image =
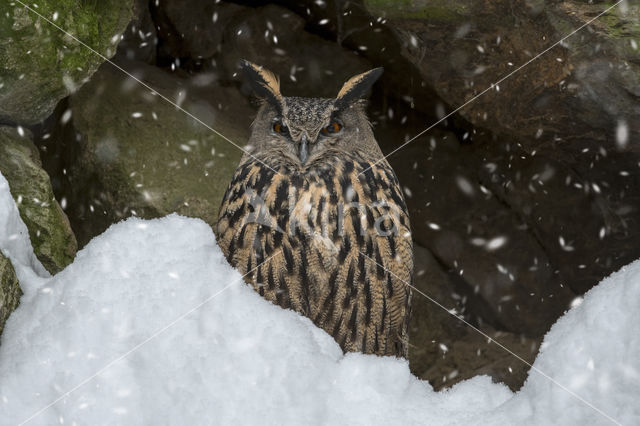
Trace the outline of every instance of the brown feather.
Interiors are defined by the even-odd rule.
[[[341,108],[365,95],[365,94],[382,74],[383,70],[382,68],[376,68],[352,77],[344,83],[336,98],[336,105]]]
[[[263,81],[261,84],[273,94],[277,99],[282,99],[282,96],[280,92],[280,82],[279,77],[269,70],[261,66],[255,64],[245,60],[245,64],[251,67],[255,72],[259,74]]]
[[[292,184],[292,176],[276,175],[260,162],[250,159],[239,166],[222,203],[217,230],[220,245],[230,263],[244,274],[264,260],[273,256],[247,277],[247,281],[265,298],[285,308],[291,308],[312,319],[314,323],[332,335],[344,350],[385,355],[406,356],[411,291],[403,281],[411,283],[413,258],[408,217],[399,185],[386,160],[372,167],[373,181],[359,179],[358,175],[368,163],[359,158],[336,155],[326,160],[334,172],[327,177],[325,170],[311,168],[299,176],[307,190],[300,190]],[[362,224],[362,216],[382,219],[389,209],[372,206],[373,201],[385,200],[398,215],[397,232],[387,236],[376,235],[372,224]],[[256,211],[252,212],[245,188],[249,188],[264,196],[264,204],[261,209],[269,218],[255,222]],[[350,211],[341,186],[348,181],[366,212]],[[336,214],[341,207],[344,213],[344,232],[340,236]],[[337,199],[332,200],[327,190],[327,180],[331,181]],[[267,182],[263,188],[254,187],[260,181]],[[276,230],[279,225],[284,233]],[[289,212],[289,201],[293,208]],[[383,268],[376,264],[376,258]]]

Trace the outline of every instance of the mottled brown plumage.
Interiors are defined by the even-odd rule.
[[[334,337],[343,350],[386,355],[406,356],[411,293],[405,282],[412,282],[413,256],[409,221],[399,182],[386,160],[375,164],[382,156],[366,117],[361,97],[381,73],[379,69],[355,77],[347,82],[336,99],[291,98],[282,96],[269,87],[269,83],[278,80],[261,78],[265,73],[255,65],[247,63],[248,75],[256,80],[254,86],[267,88],[268,93],[252,127],[249,155],[245,155],[237,169],[222,202],[217,229],[219,243],[228,261],[240,271],[259,294],[284,308],[290,308],[306,316]]]

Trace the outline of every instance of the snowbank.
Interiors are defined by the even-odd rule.
[[[486,377],[475,377],[444,392],[434,392],[428,384],[412,376],[405,361],[355,354],[343,356],[337,344],[307,319],[266,302],[242,282],[238,273],[227,265],[208,226],[201,221],[173,215],[155,220],[129,219],[110,228],[81,251],[73,264],[52,278],[42,274],[14,205],[7,201],[7,184],[0,174],[0,249],[13,260],[25,292],[20,306],[9,319],[0,346],[0,423],[5,424],[113,424],[419,424],[442,425],[492,424],[613,424],[608,418],[534,371],[517,395]],[[607,279],[587,294],[583,303],[566,314],[549,332],[535,366],[622,424],[640,424],[640,335],[636,328],[640,321],[640,262],[635,262]]]

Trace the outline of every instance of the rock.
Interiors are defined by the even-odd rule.
[[[117,55],[125,58],[130,61],[137,61],[144,62],[148,64],[155,64],[157,57],[157,52],[158,39],[156,29],[149,8],[149,1],[145,0],[135,0],[134,7],[134,17],[122,35],[122,39],[117,47]]]
[[[478,375],[488,375],[496,382],[504,383],[513,391],[518,391],[522,386],[530,373],[528,365],[523,360],[532,365],[541,343],[542,338],[528,338],[521,335],[493,330],[489,327],[482,327],[482,331],[486,336],[470,329],[463,335],[452,341],[450,346],[445,349],[438,344],[439,360],[423,373],[423,377],[428,377],[435,389],[441,389]],[[499,347],[496,342],[505,347]],[[517,355],[521,360],[512,355]]]
[[[250,14],[242,14],[225,26],[221,49],[223,53],[218,61],[224,69],[227,77],[239,74],[235,79],[240,80],[239,65],[242,58],[267,67],[281,77],[282,92],[287,96],[322,97],[332,98],[336,96],[343,83],[352,76],[374,67],[370,62],[353,52],[305,31],[305,20],[296,14],[279,6],[270,5],[253,10]]]
[[[164,61],[190,70],[205,71],[211,73],[224,82],[243,82],[239,66],[242,59],[246,59],[266,67],[280,76],[283,93],[288,96],[302,96],[335,97],[341,86],[348,78],[373,67],[369,61],[354,53],[305,30],[305,19],[283,7],[273,5],[251,8],[231,3],[217,3],[193,1],[164,0],[159,7],[152,9],[160,29],[161,49],[167,57]],[[250,90],[247,85],[244,93],[249,94]]]
[[[452,342],[466,335],[466,325],[449,314],[445,309],[465,313],[463,294],[456,287],[456,281],[454,277],[444,271],[431,252],[418,244],[414,244],[414,286],[409,338],[410,345],[409,352],[409,361],[411,369],[417,376],[427,379],[435,379],[439,382],[440,374],[431,372],[428,376],[426,372],[433,366],[438,365],[442,354],[439,349],[440,344],[450,347]]]
[[[206,2],[190,0],[161,0],[163,1],[152,6],[152,13],[159,30],[161,55],[166,57],[168,62],[178,61],[178,65],[189,65],[184,62],[197,62],[203,59],[209,59],[220,52],[224,29],[238,14],[249,15],[253,13],[252,8],[224,2]]]
[[[77,248],[76,240],[66,216],[54,196],[48,174],[42,169],[38,151],[31,141],[31,135],[28,130],[11,128],[3,126],[0,130],[0,172],[8,181],[12,195],[16,201],[22,219],[29,231],[29,236],[37,257],[45,268],[52,274],[57,273],[73,261]]]
[[[519,208],[508,204],[490,190],[491,186],[483,181],[489,173],[476,147],[472,145],[461,145],[455,135],[449,132],[432,131],[426,141],[409,145],[389,158],[405,191],[415,241],[429,249],[449,274],[453,275],[458,284],[456,290],[465,300],[466,311],[474,321],[481,321],[499,330],[541,337],[569,306],[575,295],[554,272],[546,247],[541,245],[534,224],[523,218]],[[523,188],[524,196],[529,198],[540,197]],[[541,201],[555,203],[552,197]],[[501,168],[499,172],[511,173]]]
[[[104,60],[99,56],[32,12],[14,2],[5,2],[0,3],[0,61],[3,65],[0,69],[0,123],[34,124],[46,118],[53,110],[58,101],[74,91],[90,77]],[[117,44],[132,15],[132,1],[107,0],[95,1],[61,0],[49,0],[38,4],[36,11],[106,57],[112,57],[115,53]]]
[[[640,112],[638,97],[640,93],[640,50],[637,41],[640,37],[640,5],[624,2],[558,46],[532,60],[535,56],[583,25],[608,7],[608,3],[598,2],[591,4],[581,1],[547,2],[515,1],[477,2],[420,0],[400,3],[383,0],[364,0],[366,7],[375,16],[383,16],[405,47],[401,53],[419,69],[424,79],[452,109],[460,106],[527,62],[532,61],[489,91],[460,110],[460,114],[478,126],[491,129],[494,133],[515,136],[525,149],[530,152],[551,141],[558,146],[558,154],[568,159],[586,147],[640,151],[639,144],[616,143],[617,128],[624,126],[630,141],[640,136],[640,121],[635,119]]]
[[[22,292],[17,279],[15,271],[10,261],[0,252],[0,337],[1,335],[5,324],[10,315],[18,306]]]
[[[218,209],[223,195],[242,154],[241,150],[174,106],[106,63],[70,100],[71,122],[57,144],[63,143],[69,148],[65,153],[69,179],[62,191],[68,199],[70,218],[81,246],[115,222],[132,215],[148,218],[161,216],[174,212],[202,219],[212,225],[216,222]],[[254,110],[243,96],[234,88],[214,85],[202,75],[188,80],[142,63],[126,63],[121,61],[122,66],[144,81],[156,91],[174,102],[240,146],[245,145]]]
[[[523,151],[515,144],[490,143],[484,145],[477,155],[485,158],[484,166],[477,168],[480,181],[491,191],[498,200],[518,214],[545,253],[558,284],[571,288],[574,293],[581,295],[607,275],[638,258],[637,236],[640,232],[640,170],[634,156],[622,153],[601,150],[584,152],[571,164],[558,160],[555,149],[543,148],[533,156]]]
[[[519,390],[527,376],[528,365],[517,360],[506,350],[489,341],[486,337],[463,322],[460,318],[475,325],[484,333],[497,341],[529,362],[533,362],[540,343],[540,338],[529,338],[513,333],[497,331],[489,326],[479,324],[470,316],[463,281],[457,275],[445,272],[442,266],[430,252],[419,245],[414,245],[415,254],[414,293],[412,303],[412,314],[410,326],[410,341],[409,360],[411,371],[419,377],[429,381],[436,390],[446,387],[479,374],[487,374],[497,381],[505,383],[513,390]]]
[[[418,70],[410,61],[400,54],[403,49],[403,43],[398,40],[393,29],[385,24],[385,20],[371,16],[363,5],[361,0],[352,1],[326,0],[302,3],[298,0],[281,0],[277,3],[295,12],[298,18],[305,19],[305,32],[321,36],[324,39],[333,41],[343,48],[356,53],[359,57],[367,59],[374,67],[384,67],[384,73],[372,94],[380,99],[372,99],[373,104],[379,103],[393,105],[401,101],[419,110],[424,114],[429,114],[429,123],[437,120],[436,105],[443,102],[432,88],[424,82]],[[319,81],[320,86],[327,83]]]

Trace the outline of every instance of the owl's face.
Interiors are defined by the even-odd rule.
[[[252,126],[252,132],[249,144],[252,153],[265,151],[282,155],[292,164],[302,168],[321,159],[328,152],[352,152],[369,153],[378,159],[381,155],[364,110],[364,103],[361,98],[380,75],[382,69],[376,69],[354,77],[348,81],[335,99],[318,98],[285,97],[280,94],[278,81],[276,77],[268,71],[247,62],[245,68],[253,81],[257,94],[265,100]]]

